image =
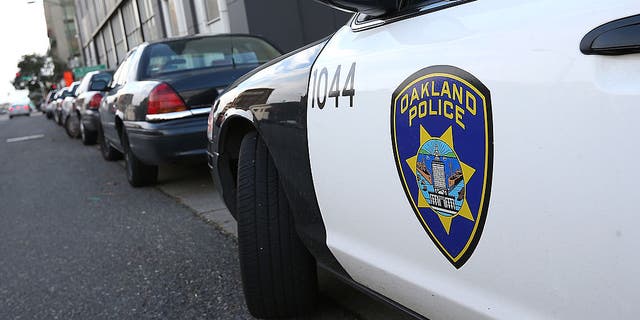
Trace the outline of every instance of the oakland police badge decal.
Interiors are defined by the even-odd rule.
[[[487,214],[491,184],[493,149],[490,91],[476,78],[468,72],[452,66],[432,66],[418,71],[405,80],[393,93],[391,109],[391,131],[396,165],[405,192],[415,214],[429,236],[441,252],[456,268],[460,268],[470,257],[479,241]]]

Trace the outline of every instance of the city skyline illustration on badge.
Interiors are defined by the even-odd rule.
[[[416,176],[416,182],[419,186],[417,195],[419,208],[431,208],[438,216],[446,233],[450,233],[452,220],[458,216],[473,221],[474,218],[465,200],[465,182],[471,178],[475,170],[458,159],[457,155],[453,149],[454,144],[450,126],[441,137],[434,138],[420,125],[420,146],[416,155],[405,160]]]
[[[490,96],[489,89],[470,73],[452,66],[431,66],[416,72],[403,81],[393,93],[391,101],[391,130],[394,158],[401,183],[411,207],[419,222],[438,249],[454,267],[460,268],[467,262],[478,244],[486,219],[490,194],[493,154]]]

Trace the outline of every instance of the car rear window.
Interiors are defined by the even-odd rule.
[[[200,69],[263,63],[281,55],[276,49],[261,38],[236,36],[225,37],[209,37],[178,40],[152,44],[147,48],[146,65],[143,70],[143,79],[173,72]]]
[[[102,72],[97,74],[96,74],[91,78],[91,82],[101,81],[105,81],[106,83],[110,83],[112,79],[113,76],[111,72]]]

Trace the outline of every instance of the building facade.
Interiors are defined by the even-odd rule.
[[[165,38],[199,34],[248,33],[264,36],[283,51],[287,52],[331,34],[346,22],[350,15],[333,10],[311,0],[108,0],[102,1],[84,0],[75,0],[75,6],[78,29],[78,41],[84,64],[88,66],[103,64],[112,69],[122,61],[129,50],[140,43]]]
[[[57,0],[59,1],[44,0],[43,5],[47,27],[47,32],[50,43],[51,54],[55,60],[63,61],[72,67],[80,61],[80,55],[79,44],[76,37],[77,33],[75,15],[74,0]]]

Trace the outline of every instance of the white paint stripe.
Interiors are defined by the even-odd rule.
[[[27,136],[21,137],[11,138],[6,140],[7,143],[17,142],[29,140],[44,138],[44,134],[38,134],[36,135]]]

